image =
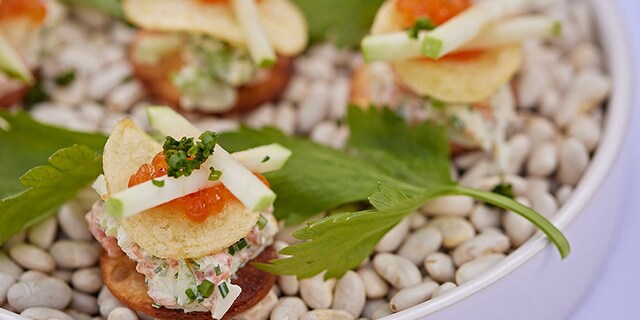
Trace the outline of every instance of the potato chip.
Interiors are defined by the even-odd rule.
[[[177,211],[173,208],[160,206],[121,220],[122,225],[134,242],[147,252],[157,257],[181,259],[196,258],[224,250],[248,234],[259,218],[259,212],[251,212],[235,199],[229,199],[221,212],[210,215],[204,222],[195,222],[187,218],[185,213]],[[103,157],[104,171],[108,192],[111,194],[127,188],[130,176],[134,174],[142,164],[149,163],[156,154],[162,150],[161,146],[140,129],[129,119],[124,119],[117,124],[107,142]]]
[[[237,21],[230,6],[226,3],[206,3],[196,0],[124,0],[124,7],[125,13],[129,20],[140,27],[151,30],[202,33],[237,46],[246,47],[246,40],[242,30]],[[262,0],[258,4],[261,20],[270,41],[277,53],[287,56],[297,55],[306,47],[308,39],[306,21],[301,11],[288,0]]]

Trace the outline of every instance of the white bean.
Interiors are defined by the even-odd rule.
[[[390,307],[390,304],[388,303],[384,303],[386,304],[382,305],[376,309],[373,313],[371,318],[374,319],[379,319],[387,316],[393,314],[393,312]]]
[[[63,205],[58,212],[57,217],[62,230],[71,240],[91,240],[92,236],[88,229],[87,224],[84,218],[86,211],[78,201],[70,201]]]
[[[560,158],[558,172],[558,181],[563,184],[576,185],[585,171],[589,162],[589,155],[587,150],[583,144],[577,138],[569,138],[562,142],[560,149]]]
[[[536,146],[541,143],[553,140],[556,134],[557,129],[551,121],[546,118],[542,117],[531,117],[527,122],[526,130],[527,136],[529,136],[533,145]]]
[[[309,80],[304,77],[300,76],[294,76],[290,82],[287,88],[284,93],[284,99],[294,102],[301,102],[307,95],[310,87]]]
[[[71,272],[72,271],[59,269],[51,273],[52,276],[61,280],[67,283],[70,283],[72,276],[73,273]]]
[[[440,231],[443,236],[443,246],[450,249],[455,247],[471,238],[476,234],[472,224],[468,220],[457,217],[439,217],[430,221],[428,225]]]
[[[368,265],[358,269],[358,273],[362,279],[364,283],[367,298],[372,299],[377,299],[386,296],[389,291],[389,287],[387,283],[380,277],[370,265]]]
[[[23,282],[32,281],[40,279],[48,278],[49,276],[46,274],[42,272],[34,270],[29,270],[22,274],[18,280],[18,281]]]
[[[35,307],[47,307],[57,309],[62,309],[68,305],[71,300],[72,291],[67,284],[61,280],[54,278],[46,278],[27,282],[20,282],[15,284],[10,287],[7,296],[9,304],[17,310],[22,311],[28,308]]]
[[[95,314],[99,312],[99,307],[97,303],[97,299],[95,296],[75,291],[72,291],[72,297],[70,307],[73,309],[90,314]]]
[[[346,311],[354,317],[358,317],[362,312],[366,299],[365,286],[360,276],[355,271],[347,271],[344,276],[337,281],[334,296],[333,303],[331,308]]]
[[[398,249],[398,248],[402,243],[409,231],[409,222],[408,218],[404,218],[404,219],[383,236],[383,237],[378,243],[375,247],[375,252],[392,252]]]
[[[288,135],[294,134],[296,127],[296,118],[297,116],[296,111],[291,103],[287,102],[281,102],[276,109],[276,113],[275,117],[274,122],[275,127],[279,129],[283,132]]]
[[[573,188],[568,185],[564,185],[560,187],[556,193],[556,197],[558,202],[558,205],[563,205],[569,198],[573,192]]]
[[[269,319],[271,312],[278,301],[277,295],[271,290],[266,296],[255,305],[247,310],[237,315],[232,318],[234,320],[265,320]]]
[[[88,268],[84,269],[79,269],[73,272],[71,279],[71,283],[75,289],[87,293],[94,293],[99,291],[103,284],[102,273],[100,268]]]
[[[396,312],[404,310],[419,304],[430,299],[433,293],[439,286],[436,282],[428,281],[423,283],[410,287],[402,289],[391,298],[390,305],[390,309],[394,312]]]
[[[487,228],[496,228],[500,226],[500,214],[498,211],[483,204],[477,204],[471,212],[469,219],[475,228],[477,230],[481,231]]]
[[[582,42],[575,47],[570,53],[569,59],[574,69],[579,71],[592,68],[600,69],[602,65],[602,58],[600,54],[600,49],[591,42]]]
[[[14,278],[14,279],[18,279],[23,272],[22,268],[9,258],[5,252],[1,251],[0,252],[0,268],[1,272],[8,274]]]
[[[350,90],[350,80],[344,76],[340,76],[334,79],[331,89],[330,108],[329,116],[333,119],[342,119],[346,113],[347,109]]]
[[[112,90],[128,76],[131,74],[131,66],[126,62],[120,62],[112,65],[101,72],[92,74],[91,78],[88,82],[87,94],[94,100],[102,100],[108,92]]]
[[[553,142],[546,142],[548,143],[543,143],[534,148],[528,160],[527,165],[527,172],[532,175],[536,176],[545,177],[551,175],[556,169],[558,162],[558,154],[556,144]]]
[[[434,291],[431,298],[433,299],[444,294],[449,291],[453,290],[453,289],[457,288],[457,285],[455,283],[449,282],[445,282],[439,286],[439,288]]]
[[[322,309],[313,310],[308,312],[301,317],[300,320],[351,320],[355,319],[351,314],[345,311],[341,310]]]
[[[418,229],[422,227],[426,224],[428,220],[425,215],[424,215],[419,212],[413,212],[408,218],[409,220],[410,230],[414,230]]]
[[[376,272],[384,279],[396,288],[400,289],[420,283],[422,277],[420,271],[412,262],[405,258],[388,253],[378,253],[373,260],[373,265]]]
[[[589,151],[593,151],[598,144],[600,137],[601,133],[601,129],[598,123],[593,119],[589,117],[585,116],[581,116],[570,124],[568,130],[569,135],[576,138],[582,142]]]
[[[315,57],[302,57],[295,60],[295,68],[298,73],[308,78],[326,80],[326,81],[334,79],[334,71],[331,62],[326,60]]]
[[[457,285],[461,285],[470,281],[478,277],[503,260],[504,260],[505,256],[504,254],[490,254],[492,255],[487,255],[468,262],[459,267],[456,273],[455,277]]]
[[[546,192],[534,194],[531,196],[532,208],[541,214],[548,219],[551,219],[555,215],[558,210],[558,205],[555,198],[550,194]]]
[[[285,297],[280,299],[273,309],[271,313],[270,320],[295,320],[305,314],[309,310],[305,304],[300,298],[296,297]]]
[[[311,131],[310,136],[309,134],[311,140],[319,144],[325,145],[329,146],[334,140],[334,136],[338,129],[335,121],[327,120],[329,121],[324,121],[319,123],[315,125]]]
[[[424,267],[431,278],[437,282],[441,283],[454,280],[455,268],[451,257],[445,253],[439,252],[435,252],[428,255],[424,260]]]
[[[558,91],[558,89],[554,88],[549,88],[543,95],[538,109],[541,114],[548,117],[552,117],[556,114],[559,107],[560,107],[561,97]],[[571,70],[567,70],[569,71],[569,76],[571,76]],[[568,68],[571,69],[571,67]]]
[[[49,308],[41,307],[34,307],[32,308],[28,308],[19,314],[24,317],[35,320],[49,320],[53,319],[58,320],[73,320],[73,318],[61,311]]]
[[[144,97],[145,92],[141,84],[137,80],[133,80],[119,85],[112,90],[106,97],[106,106],[111,110],[121,112],[125,112],[129,110],[134,104]]]
[[[300,296],[306,303],[310,307],[314,309],[326,309],[330,307],[333,299],[333,288],[335,284],[335,280],[331,279],[327,281],[324,281],[324,272],[311,278],[300,280]]]
[[[99,250],[90,243],[81,241],[76,241],[60,240],[53,244],[50,250],[51,254],[54,258],[58,265],[64,268],[76,268],[89,267],[94,265],[98,262],[99,256]]]
[[[550,188],[550,182],[547,178],[535,177],[529,177],[527,180],[529,185],[529,189],[527,194],[521,196],[524,196],[528,198],[530,198],[534,195],[541,193],[545,193],[549,192]]]
[[[505,175],[495,175],[483,178],[477,182],[474,186],[481,189],[489,191],[495,188],[499,184],[506,183],[511,185],[515,195],[524,195],[529,191],[529,186],[527,180],[518,175],[512,174]]]
[[[509,238],[503,234],[498,232],[484,232],[458,246],[453,252],[452,256],[454,263],[458,266],[482,256],[494,253],[505,253],[511,246]]]
[[[386,305],[388,308],[389,306],[389,302],[383,299],[376,299],[374,300],[367,300],[363,311],[362,316],[369,319],[373,318],[373,315],[376,310]]]
[[[45,249],[49,247],[53,242],[56,236],[57,230],[57,223],[55,217],[50,217],[41,222],[34,226],[29,229],[28,238],[29,242],[36,245],[41,248]]]
[[[286,295],[291,295],[289,296],[295,295],[298,293],[299,287],[299,282],[295,276],[288,276],[284,275],[278,277],[278,285],[283,293]]]
[[[7,292],[12,285],[16,283],[16,279],[8,273],[0,272],[0,305],[3,305],[6,301]]]
[[[530,222],[526,219],[519,215],[513,212],[509,211],[504,214],[503,219],[503,224],[506,235],[511,239],[513,246],[518,247],[528,240],[535,231],[535,226]],[[527,206],[529,206],[529,202],[524,199],[517,199],[518,201]]]
[[[275,121],[275,108],[272,103],[268,102],[260,106],[259,108],[252,112],[246,117],[245,122],[247,125],[253,128],[260,128],[272,125]]]
[[[301,102],[299,109],[299,117],[298,121],[300,130],[305,133],[310,131],[315,125],[327,116],[328,110],[329,89],[327,84],[321,81],[317,81],[312,84],[308,95],[303,102]]]
[[[398,251],[398,255],[406,258],[416,265],[420,264],[428,254],[436,251],[441,247],[443,240],[443,236],[436,228],[427,227],[416,231],[409,235],[401,247]]]
[[[611,90],[611,80],[594,69],[587,69],[580,72],[572,82],[565,96],[561,102],[561,107],[553,118],[558,125],[563,127],[571,123],[575,118],[581,114],[588,113],[603,102],[609,95]]]
[[[75,320],[92,320],[92,319],[91,315],[75,310],[71,309],[68,309],[64,311]]]
[[[123,304],[113,296],[106,286],[103,286],[98,295],[97,300],[100,309],[100,313],[103,317],[107,317],[111,311],[117,308],[126,306]]]
[[[431,215],[454,216],[467,216],[471,210],[473,206],[473,199],[469,197],[463,196],[446,196],[437,198],[428,202],[422,206],[421,211]]]
[[[29,269],[45,272],[52,272],[56,268],[55,262],[51,255],[37,246],[28,244],[20,244],[11,248],[9,252],[12,259],[22,266]]]
[[[9,250],[13,247],[17,245],[22,244],[26,241],[26,233],[27,232],[23,231],[14,235],[9,238],[3,243],[3,247],[7,250]]]
[[[529,154],[531,150],[532,144],[530,139],[527,135],[523,134],[516,134],[508,140],[507,145],[509,152],[509,165],[506,172],[516,174],[521,171],[521,169]]]
[[[120,307],[112,310],[109,314],[107,318],[107,320],[136,320],[139,318],[138,317],[135,312],[134,313],[131,309],[124,307]]]

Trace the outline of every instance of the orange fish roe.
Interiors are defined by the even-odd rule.
[[[45,19],[47,9],[42,0],[2,0],[0,3],[0,20],[14,18],[22,16],[26,16],[36,21],[41,22]]]
[[[184,212],[189,219],[196,222],[203,222],[210,216],[221,212],[224,208],[226,201],[236,199],[234,195],[222,184],[221,184],[184,196],[162,205],[159,207],[171,208],[172,210]],[[152,160],[151,164],[143,164],[134,175],[130,177],[128,185],[130,187],[166,175],[168,167],[164,154],[160,151]],[[270,186],[265,177],[256,173],[255,174],[265,185]]]
[[[403,27],[408,28],[413,26],[415,21],[420,18],[428,18],[438,26],[463,11],[472,5],[472,0],[396,0],[396,8],[403,18]]]

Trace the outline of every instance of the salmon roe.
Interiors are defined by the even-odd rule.
[[[172,210],[184,212],[189,219],[196,222],[203,222],[210,216],[221,212],[224,208],[226,201],[236,199],[234,195],[222,184],[216,185],[171,201],[158,207],[170,208]],[[167,175],[168,166],[164,154],[161,152],[155,156],[150,164],[143,164],[134,175],[130,176],[128,186],[131,187],[144,182]],[[255,174],[265,185],[269,186],[268,180],[259,174]]]
[[[413,26],[415,21],[420,18],[428,18],[438,26],[463,11],[472,5],[472,0],[396,0],[396,8],[402,16],[404,25],[403,27],[408,28]]]
[[[45,5],[42,0],[0,0],[0,20],[19,17],[22,16],[26,16],[36,21],[41,22],[45,19],[47,9]]]

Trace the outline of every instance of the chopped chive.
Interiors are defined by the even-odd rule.
[[[213,292],[214,288],[214,284],[210,281],[205,279],[197,288],[198,291],[203,298],[209,298]]]
[[[445,107],[445,103],[442,101],[435,99],[431,99],[431,105],[435,108],[439,109],[443,109]]]
[[[266,226],[268,222],[268,220],[262,215],[260,215],[258,219],[257,224],[260,230],[263,230]]]
[[[236,243],[238,250],[239,251],[247,247],[248,245],[245,238],[242,238]]]
[[[195,270],[200,270],[200,266],[195,260],[191,260],[192,265],[197,269]]]
[[[161,305],[157,303],[152,303],[152,307],[157,309],[161,308]]]
[[[152,184],[158,187],[163,187],[165,183],[165,181],[164,180],[160,180],[152,179]]]
[[[221,275],[221,269],[219,265],[217,265],[214,269],[216,275],[219,276]]]
[[[212,167],[210,167],[210,174],[208,180],[213,181],[218,181],[222,174],[222,172],[218,170],[216,170]]]
[[[161,272],[162,270],[162,265],[158,266],[158,267],[154,269],[154,273],[157,274]]]
[[[236,251],[235,247],[235,243],[234,245],[230,246],[228,250],[228,251],[230,255],[234,255]]]
[[[75,80],[76,76],[76,70],[73,69],[69,69],[59,75],[55,78],[55,82],[58,86],[63,87],[65,87],[69,85]]]
[[[223,298],[226,298],[229,292],[228,286],[227,286],[226,282],[224,282],[220,284],[219,283],[218,287],[221,294]]]
[[[269,159],[270,161],[270,157],[269,156],[265,156],[262,160],[261,163],[264,163],[268,161]]]
[[[430,31],[436,28],[437,26],[432,20],[426,17],[422,17],[415,20],[413,27],[409,28],[407,31],[410,38],[414,39],[418,39],[419,32],[422,31],[427,30],[425,31]]]
[[[185,293],[190,300],[191,303],[197,299],[197,296],[191,288],[187,288],[189,289],[186,289]]]

